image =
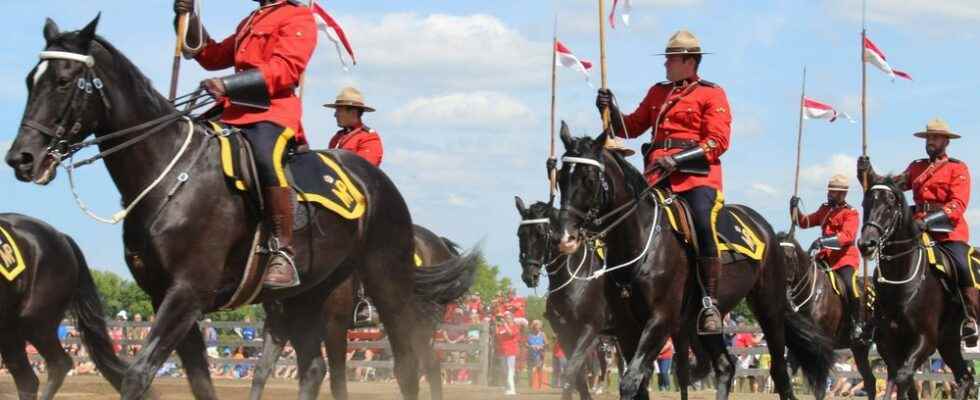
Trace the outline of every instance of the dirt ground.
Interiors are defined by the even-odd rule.
[[[468,385],[450,385],[445,388],[445,398],[453,400],[515,399],[542,400],[556,400],[560,398],[557,390],[549,390],[527,393],[516,396],[503,396],[501,388]],[[81,399],[90,400],[117,399],[118,395],[107,382],[96,376],[84,376],[80,377],[68,377],[65,384],[59,392],[57,398],[62,399]],[[396,384],[376,384],[350,383],[349,388],[352,399],[364,400],[399,399]],[[154,381],[153,388],[162,400],[180,400],[193,399],[185,380],[174,378],[161,378]],[[214,380],[219,399],[247,399],[250,387],[250,381],[234,380]],[[296,398],[297,385],[295,381],[279,380],[271,380],[267,387],[264,398],[269,399],[287,399]],[[11,377],[1,377],[0,382],[0,400],[16,400],[16,391]],[[775,395],[763,395],[737,394],[731,397],[736,400],[774,399]],[[714,398],[714,391],[693,392],[689,399],[696,400],[708,400]],[[675,393],[661,395],[653,393],[652,399],[676,399],[680,397]],[[334,399],[329,394],[328,384],[323,385],[320,399]],[[595,397],[600,400],[617,400],[618,396],[606,394]],[[420,398],[428,400],[428,394],[424,389]]]

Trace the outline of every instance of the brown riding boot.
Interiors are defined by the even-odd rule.
[[[702,299],[702,309],[698,316],[698,335],[714,335],[723,333],[723,324],[721,314],[717,307],[717,290],[718,280],[721,270],[721,263],[719,257],[700,257],[698,261],[699,274],[704,285],[705,293]]]
[[[961,326],[961,337],[967,347],[976,347],[978,339],[978,331],[976,314],[979,306],[980,308],[980,292],[976,287],[969,286],[961,288],[964,309],[966,314]]]
[[[293,192],[291,188],[285,187],[265,187],[262,192],[266,207],[265,214],[265,222],[270,232],[269,247],[270,253],[266,267],[267,271],[263,283],[265,288],[274,289],[294,287],[300,284],[298,273],[292,259],[293,255],[292,242],[293,210],[291,199]]]

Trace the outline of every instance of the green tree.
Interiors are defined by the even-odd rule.
[[[100,294],[107,316],[111,317],[117,314],[119,311],[124,310],[131,316],[137,313],[142,314],[145,318],[154,313],[149,296],[140,289],[135,283],[109,271],[92,270],[93,279]]]
[[[480,297],[484,304],[489,304],[498,292],[505,292],[510,289],[512,283],[510,279],[505,277],[499,277],[500,273],[500,268],[495,265],[490,265],[482,255],[478,258],[478,265],[474,284],[470,287],[470,292],[476,294]]]

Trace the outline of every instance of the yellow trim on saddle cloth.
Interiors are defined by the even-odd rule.
[[[414,259],[415,265],[417,268],[421,268],[423,265],[423,260],[419,254],[418,253],[414,253]]]
[[[18,246],[9,233],[0,226],[0,234],[2,234],[4,240],[0,245],[0,274],[6,279],[11,282],[21,274],[26,269],[26,265],[23,259]]]
[[[295,132],[290,128],[286,128],[279,135],[274,146],[273,153],[273,163],[279,187],[289,187],[282,161],[283,156],[288,146],[290,140],[295,136]]]
[[[980,268],[980,256],[977,255],[975,251],[976,249],[971,246],[967,253],[967,269],[969,270],[974,287],[980,289],[980,284],[978,281],[974,271],[975,266]]]
[[[730,214],[741,227],[741,232],[745,241],[751,243],[753,248],[748,248],[738,244],[732,243],[725,243],[718,241],[719,251],[725,250],[734,251],[752,259],[758,261],[762,259],[766,246],[758,237],[751,227],[748,225],[735,213]]]
[[[234,182],[235,187],[241,191],[248,191],[244,181],[240,180],[235,174],[235,167],[232,154],[233,149],[230,141],[227,136],[219,135],[214,136],[218,139],[220,151],[220,157],[222,170],[225,176]],[[218,124],[216,122],[210,121],[213,130],[217,133],[221,132],[224,129]]]
[[[338,204],[322,196],[311,193],[298,193],[298,201],[309,202],[314,202],[336,213],[342,217],[351,220],[360,218],[364,214],[366,207],[366,202],[364,197],[340,166],[328,157],[320,153],[316,153],[317,155],[326,166],[334,171],[339,179],[332,183],[333,187],[332,192],[337,198],[341,200],[344,204]]]

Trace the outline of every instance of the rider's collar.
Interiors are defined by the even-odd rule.
[[[930,156],[930,163],[934,163],[948,160],[948,156],[944,151],[944,153],[934,158],[931,158]]]
[[[682,88],[694,83],[700,81],[700,79],[697,74],[696,74],[692,76],[692,77],[673,82],[674,86]]]
[[[342,133],[347,134],[356,132],[363,129],[364,125],[361,121],[355,125],[349,128],[344,128],[342,129]]]

